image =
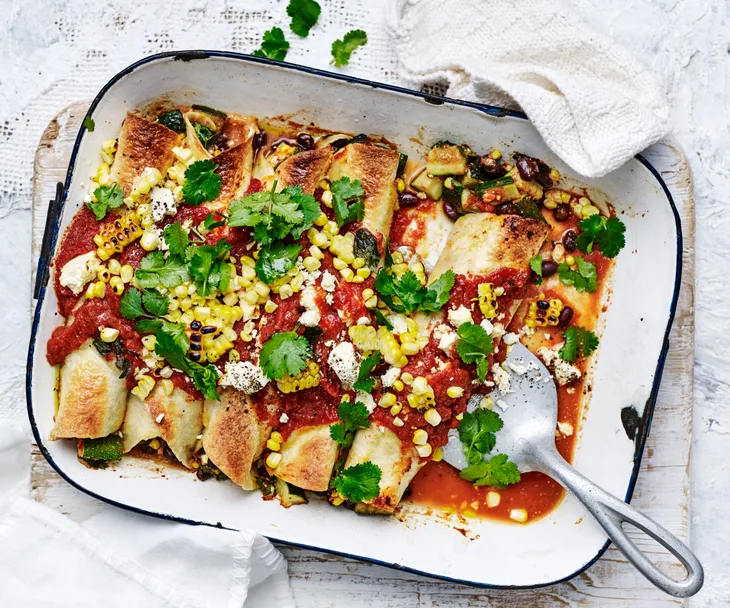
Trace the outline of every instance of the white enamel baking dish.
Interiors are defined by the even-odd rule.
[[[178,103],[198,103],[230,111],[261,116],[289,115],[299,123],[313,122],[336,131],[382,134],[406,152],[422,155],[410,138],[419,137],[425,144],[440,139],[468,142],[477,152],[497,147],[507,155],[516,150],[541,158],[568,177],[572,172],[546,146],[525,116],[504,110],[430,96],[403,89],[233,53],[196,51],[159,54],[146,58],[117,74],[98,94],[89,111],[97,126],[93,132],[79,132],[62,195],[50,211],[46,241],[39,265],[37,299],[27,366],[27,395],[29,415],[37,443],[49,462],[65,480],[90,495],[129,510],[195,523],[252,529],[276,540],[381,563],[440,578],[482,586],[515,587],[543,586],[570,578],[590,566],[607,548],[606,536],[575,498],[568,496],[553,513],[526,526],[473,519],[461,524],[463,535],[439,519],[405,506],[398,517],[361,516],[314,500],[308,505],[287,509],[226,483],[197,481],[193,475],[171,468],[161,478],[158,466],[132,461],[104,470],[90,470],[78,462],[74,442],[48,441],[54,413],[54,372],[45,359],[45,343],[60,321],[52,288],[46,288],[47,268],[63,231],[81,204],[86,182],[98,164],[101,141],[116,137],[126,112],[162,97]],[[631,498],[659,384],[680,281],[681,232],[677,212],[659,174],[639,156],[605,178],[573,182],[612,202],[627,226],[627,246],[618,257],[610,303],[593,376],[594,390],[578,440],[574,463],[578,470],[615,495]]]

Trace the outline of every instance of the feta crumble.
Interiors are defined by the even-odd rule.
[[[329,272],[326,270],[322,273],[321,288],[328,292],[333,292],[336,287],[336,281],[334,275]]]
[[[567,422],[558,422],[557,426],[560,433],[565,436],[572,436],[574,432],[573,425]]]
[[[399,378],[401,372],[400,368],[390,367],[386,372],[381,378],[382,383],[384,387],[392,387],[393,383]]]
[[[460,327],[464,323],[470,322],[469,323],[473,322],[471,311],[462,304],[455,310],[450,310],[448,313],[448,319],[451,324],[456,328]]]
[[[537,355],[543,360],[545,364],[552,373],[557,383],[561,386],[563,386],[580,378],[582,374],[579,368],[559,357],[558,352],[562,345],[561,343],[552,349],[544,346],[538,349]]]
[[[357,391],[355,398],[356,402],[362,402],[370,414],[376,409],[376,403],[372,395],[368,393],[361,391]]]
[[[505,370],[496,362],[492,367],[492,371],[495,383],[497,388],[502,395],[507,394],[511,392],[511,379],[509,373]]]
[[[237,362],[227,362],[225,368],[225,373],[219,382],[223,386],[230,386],[247,394],[255,393],[265,387],[269,381],[260,367],[248,361],[239,361]]]
[[[282,413],[279,419],[279,422],[283,424],[287,423],[289,420],[289,418],[287,414],[286,413]]]
[[[408,329],[406,320],[407,320],[406,316],[402,314],[394,314],[387,317],[393,328],[391,332],[395,335],[399,335],[405,333],[407,333]]]
[[[154,187],[150,194],[151,198],[151,211],[154,222],[160,222],[166,215],[171,216],[175,214],[177,209],[176,206],[173,193],[170,189],[159,187]]]
[[[330,353],[328,359],[328,363],[342,383],[345,389],[351,389],[353,384],[357,378],[359,370],[359,359],[351,342],[342,342],[335,347]]]
[[[92,251],[73,258],[63,266],[59,280],[61,285],[71,290],[75,295],[79,295],[87,283],[96,277],[96,272],[100,266],[100,261],[95,252]]]

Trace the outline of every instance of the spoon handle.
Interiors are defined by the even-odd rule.
[[[704,576],[703,569],[698,559],[686,545],[670,532],[626,503],[600,488],[578,472],[561,457],[555,448],[541,455],[541,462],[534,467],[552,477],[577,497],[585,506],[603,528],[609,537],[632,564],[652,583],[661,590],[675,597],[686,598],[696,594],[703,585]],[[687,570],[687,577],[681,581],[676,581],[657,568],[626,534],[622,526],[623,521],[629,523],[641,530],[660,544],[677,558]]]

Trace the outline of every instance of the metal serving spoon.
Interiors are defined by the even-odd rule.
[[[539,471],[556,480],[579,499],[603,528],[609,537],[626,557],[647,579],[664,592],[679,598],[691,597],[702,587],[704,576],[700,562],[687,546],[667,530],[626,503],[603,490],[579,473],[561,457],[555,445],[555,434],[557,419],[557,392],[550,374],[540,360],[520,343],[511,346],[506,363],[526,367],[525,374],[511,373],[511,392],[501,397],[506,404],[506,410],[499,412],[505,426],[497,433],[495,452],[507,453],[521,472]],[[632,524],[658,542],[678,559],[688,572],[687,577],[681,581],[675,581],[657,568],[626,534],[621,526],[624,521]],[[452,430],[448,444],[444,448],[443,460],[460,470],[468,466],[457,433]],[[467,409],[472,412],[478,406],[479,399],[471,399]]]

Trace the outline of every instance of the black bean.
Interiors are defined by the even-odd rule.
[[[567,220],[570,216],[571,210],[569,205],[565,203],[561,203],[555,208],[554,212],[554,217],[556,221],[563,222]]]
[[[202,481],[209,479],[212,475],[207,471],[202,468],[199,468],[196,473],[197,478]]]
[[[577,236],[575,232],[571,230],[566,232],[563,236],[563,245],[566,251],[570,252],[574,252],[577,248],[576,241]]]
[[[198,352],[191,352],[189,356],[190,359],[195,362],[199,362],[201,358],[201,354]]]
[[[500,204],[495,207],[494,213],[498,215],[519,215],[516,205],[510,202],[506,202]]]
[[[340,138],[330,143],[330,146],[336,150],[338,150],[342,148],[348,144],[350,140],[346,138]]]
[[[190,345],[190,350],[195,351],[201,351],[202,349],[202,347],[200,343],[195,342],[191,342]]]
[[[452,220],[452,221],[456,221],[459,217],[459,213],[452,204],[447,201],[443,201],[443,209],[448,218]]]
[[[193,320],[190,325],[191,329],[195,331],[199,330],[202,326],[201,322],[197,320]]]
[[[571,321],[574,313],[572,308],[565,306],[560,313],[558,323],[558,327],[563,328],[567,327]]]
[[[415,193],[407,191],[399,193],[399,202],[400,206],[404,207],[408,207],[417,205],[421,201]]]
[[[197,333],[192,333],[190,336],[190,341],[193,342],[200,342],[202,338],[201,334]]]
[[[310,134],[306,133],[300,133],[296,139],[297,143],[301,148],[305,150],[311,150],[314,146],[314,138]]]
[[[536,160],[534,158],[520,154],[515,154],[514,157],[517,168],[522,179],[527,181],[531,181],[539,174],[539,167]]]
[[[261,148],[266,145],[267,139],[267,134],[263,131],[254,135],[252,142],[254,152],[258,151]]]
[[[487,180],[496,179],[505,175],[507,171],[499,161],[489,156],[482,156],[479,160],[477,171],[478,171],[480,177]]]
[[[217,330],[215,326],[205,326],[201,328],[201,333],[204,334],[208,334],[213,333]]]
[[[546,300],[540,300],[537,302],[537,306],[539,309],[546,310],[549,308],[549,302]]]
[[[543,260],[542,265],[542,276],[547,277],[551,276],[557,272],[558,265],[554,261],[548,260]]]

